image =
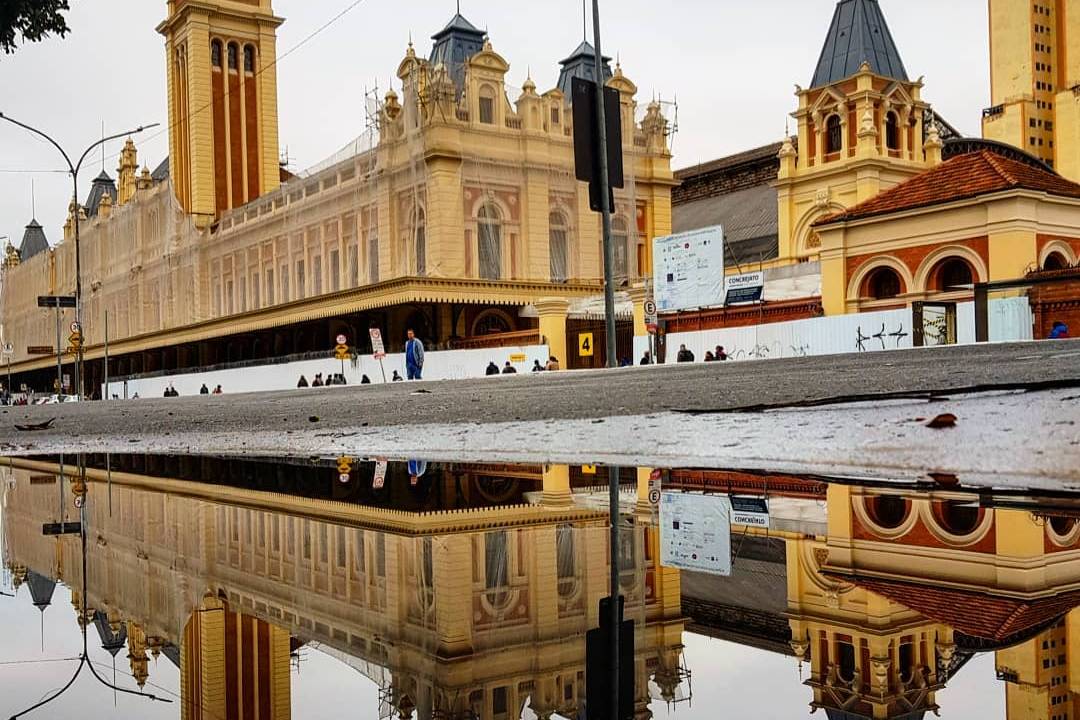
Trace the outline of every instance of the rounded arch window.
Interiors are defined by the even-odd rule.
[[[484,576],[485,596],[490,605],[497,610],[505,609],[511,600],[510,587],[510,551],[508,534],[505,530],[486,533],[484,537]]]
[[[558,594],[561,600],[566,600],[576,595],[579,585],[577,567],[577,557],[575,533],[574,528],[569,525],[558,526],[556,533],[556,543]]]
[[[628,223],[624,217],[615,217],[612,222],[612,238],[614,262],[613,273],[617,284],[624,284],[628,279],[628,258],[630,233]]]
[[[251,45],[245,45],[244,50],[244,71],[247,73],[254,73],[255,69],[255,48]]]
[[[1054,516],[1049,519],[1049,524],[1053,532],[1060,537],[1065,537],[1072,533],[1078,522],[1076,518],[1058,516]]]
[[[1061,270],[1068,268],[1069,264],[1065,257],[1059,252],[1052,252],[1047,257],[1043,265],[1043,269],[1048,271]]]
[[[228,54],[228,70],[238,70],[238,62],[239,48],[236,43],[230,43],[228,46],[227,56]]]
[[[219,69],[222,67],[223,56],[223,47],[220,40],[214,40],[211,44],[211,63],[214,68]]]
[[[473,336],[481,336],[493,334],[508,333],[513,330],[511,324],[504,314],[496,310],[487,310],[479,315],[473,325]]]
[[[567,282],[569,274],[569,232],[566,217],[560,212],[552,212],[549,217],[549,242],[550,264],[550,277],[552,282]]]
[[[942,529],[954,536],[967,536],[974,532],[980,525],[982,518],[982,512],[979,507],[968,502],[953,500],[947,500],[935,505],[935,516]]]
[[[897,271],[889,267],[881,267],[872,271],[865,281],[864,295],[875,300],[890,299],[899,296],[903,291],[903,283]]]
[[[879,495],[868,498],[866,502],[866,508],[870,517],[875,524],[883,529],[894,530],[903,525],[908,516],[910,508],[909,501],[902,497],[894,495]]]
[[[827,154],[840,153],[843,147],[842,140],[842,123],[839,114],[834,114],[829,116],[826,122],[826,129],[825,150]]]
[[[965,289],[962,287],[974,283],[974,276],[970,264],[962,258],[954,257],[940,261],[931,273],[928,289],[940,292],[948,292]]]
[[[885,134],[887,150],[900,150],[900,132],[898,115],[895,112],[891,111],[886,114]]]
[[[501,279],[502,267],[502,217],[497,207],[491,204],[486,204],[480,208],[477,214],[478,232],[478,251],[480,274],[481,279],[497,280]]]

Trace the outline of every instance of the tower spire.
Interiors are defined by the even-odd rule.
[[[812,88],[828,86],[857,74],[863,63],[868,63],[875,74],[907,82],[908,75],[879,4],[873,0],[839,0],[811,83]]]

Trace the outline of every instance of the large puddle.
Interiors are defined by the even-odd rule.
[[[967,489],[946,475],[920,484],[855,482],[746,472],[660,468],[621,468],[620,541],[610,552],[606,468],[323,458],[304,461],[242,460],[189,456],[95,455],[6,460],[1,463],[3,567],[0,602],[0,716],[113,718],[381,718],[453,719],[585,718],[590,685],[604,664],[587,653],[587,633],[600,625],[600,600],[608,595],[612,554],[632,636],[632,718],[798,718],[820,709],[831,718],[1072,718],[1080,632],[1080,494]]]

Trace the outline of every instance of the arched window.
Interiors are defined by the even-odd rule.
[[[414,235],[416,266],[416,274],[421,277],[426,275],[426,214],[423,208],[417,208],[414,218]]]
[[[255,69],[255,51],[253,45],[246,45],[244,48],[244,71],[247,73],[254,73]]]
[[[222,66],[222,43],[218,40],[214,40],[211,45],[211,60],[213,68],[220,69]]]
[[[935,508],[935,514],[943,530],[953,535],[960,536],[969,535],[977,529],[982,518],[979,507],[970,503],[956,500],[948,500],[943,502]]]
[[[627,221],[620,216],[612,220],[612,239],[614,259],[614,268],[613,273],[617,284],[624,284],[628,279],[628,259],[629,229]]]
[[[502,267],[502,249],[501,245],[502,227],[501,215],[495,206],[489,204],[481,207],[477,214],[478,232],[478,250],[480,274],[481,279],[497,280],[501,279]]]
[[[486,598],[492,607],[499,609],[504,608],[509,601],[510,597],[509,566],[509,550],[508,535],[506,531],[487,532],[484,537],[485,555],[485,566],[484,585]]]
[[[843,681],[849,683],[854,680],[856,669],[856,658],[855,647],[850,641],[842,640],[838,640],[836,644],[838,653],[838,674]]]
[[[1065,257],[1060,252],[1053,252],[1048,255],[1043,265],[1043,269],[1049,271],[1066,269],[1069,265]]]
[[[950,292],[963,289],[963,286],[970,285],[974,282],[972,268],[966,260],[954,257],[943,260],[931,272],[928,289],[940,292]]]
[[[569,258],[568,229],[565,216],[559,212],[554,212],[549,215],[549,236],[550,276],[552,282],[567,282],[569,273]]]
[[[239,48],[236,43],[230,43],[228,46],[228,70],[238,70],[238,58]]]
[[[894,298],[900,295],[902,291],[902,282],[897,272],[890,267],[882,267],[874,270],[866,280],[865,295],[871,299],[878,300]]]
[[[843,146],[842,141],[842,123],[839,115],[833,113],[826,122],[826,137],[825,150],[826,154],[832,154],[841,152]]]
[[[500,312],[496,310],[488,310],[481,313],[474,322],[473,331],[473,336],[481,336],[493,334],[508,333],[514,330],[506,317]]]
[[[875,524],[882,528],[891,530],[899,528],[907,518],[909,510],[908,501],[897,495],[878,495],[867,499],[866,506],[868,513]]]
[[[577,584],[577,564],[574,528],[569,525],[558,526],[556,533],[556,544],[558,591],[559,599],[565,599],[576,594]]]
[[[911,682],[914,678],[915,654],[914,644],[908,639],[905,639],[900,643],[898,651],[899,669],[901,682],[906,684]]]
[[[900,150],[899,120],[895,112],[889,111],[886,116],[885,136],[887,149],[892,150]]]
[[[379,282],[379,245],[378,232],[376,227],[372,227],[366,232],[367,238],[368,270],[368,283],[373,284]]]
[[[495,124],[495,94],[493,89],[486,85],[480,88],[479,99],[479,121],[484,124]]]

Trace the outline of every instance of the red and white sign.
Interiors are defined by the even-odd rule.
[[[382,359],[386,357],[385,348],[381,334],[381,330],[377,328],[371,328],[369,331],[373,352],[375,359]]]
[[[347,345],[348,338],[343,334],[338,334],[336,338],[336,345]]]
[[[387,461],[383,460],[380,460],[376,462],[372,487],[377,490],[382,489],[385,485],[385,481],[388,465]]]

